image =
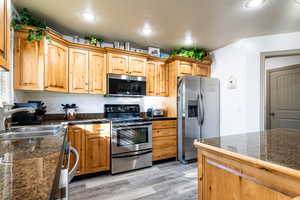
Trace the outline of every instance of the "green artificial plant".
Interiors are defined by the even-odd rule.
[[[203,60],[208,54],[204,49],[190,48],[191,49],[183,48],[179,48],[181,49],[177,49],[173,50],[172,55],[173,56],[180,56],[192,58],[199,60]]]
[[[86,36],[84,39],[90,43],[91,45],[95,45],[96,46],[99,42],[100,46],[104,41],[105,40],[93,37]]]
[[[19,16],[20,17],[14,17],[11,22],[11,25],[13,29],[17,31],[22,29],[22,25],[35,27],[34,29],[30,28],[28,31],[28,33],[27,40],[30,41],[37,40],[41,40],[44,36],[48,41],[50,38],[50,37],[47,32],[45,22],[43,22],[33,17],[32,15],[27,8],[24,8],[20,11]]]

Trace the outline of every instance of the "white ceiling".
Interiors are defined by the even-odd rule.
[[[184,45],[185,37],[189,32],[194,42],[193,46],[203,47],[211,50],[215,49],[242,38],[271,34],[300,31],[300,5],[296,4],[294,0],[268,0],[264,7],[252,10],[248,10],[243,7],[243,0],[13,0],[14,5],[19,9],[25,7],[29,9],[36,15],[46,20],[48,24],[54,27],[59,31],[68,34],[79,35],[83,36],[88,35],[93,35],[102,37],[109,41],[118,40],[135,42],[143,47],[150,46],[155,46],[167,50]],[[81,17],[81,12],[88,11],[96,14],[96,21],[93,23],[86,23]],[[148,38],[139,33],[145,23],[149,23],[153,29],[153,34]]]

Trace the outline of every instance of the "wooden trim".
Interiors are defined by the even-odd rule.
[[[245,162],[250,166],[262,168],[268,171],[275,171],[285,176],[287,175],[291,177],[294,177],[300,179],[300,171],[292,169],[291,168],[282,166],[268,162],[253,158],[226,150],[209,145],[208,145],[195,141],[194,144],[197,148],[202,149],[208,152],[218,153],[222,154],[224,158],[226,157],[236,161],[241,161]]]
[[[166,62],[169,63],[174,61],[178,61],[178,60],[180,61],[192,63],[205,64],[210,65],[212,62],[210,58],[209,57],[205,57],[203,60],[203,61],[192,58],[185,57],[179,56],[175,56],[168,58]]]
[[[211,165],[215,167],[223,170],[240,177],[248,180],[257,184],[265,187],[269,189],[274,190],[284,195],[286,195],[292,198],[296,197],[298,195],[293,193],[292,193],[288,191],[285,191],[277,187],[266,184],[261,181],[258,180],[253,177],[251,177],[247,175],[230,168],[227,167],[211,160],[207,159],[206,158],[206,162]]]

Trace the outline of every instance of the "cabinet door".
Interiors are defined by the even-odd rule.
[[[157,80],[158,85],[158,89],[157,94],[158,92],[159,96],[168,96],[169,92],[169,76],[168,65],[167,65],[163,63],[158,63],[157,69],[158,73],[158,82]]]
[[[129,59],[129,74],[135,76],[145,76],[146,66],[146,59],[144,58],[142,58],[130,56]]]
[[[179,62],[178,71],[178,76],[187,76],[192,75],[193,71],[193,64],[188,62],[181,61]]]
[[[95,134],[87,134],[86,137],[86,147],[85,151],[86,155],[86,165],[85,163],[86,169],[85,168],[86,173],[88,173],[99,172],[109,170],[109,158],[110,160],[109,152],[109,148],[110,148],[109,144],[110,142],[109,137],[105,136],[103,136],[99,133]]]
[[[53,41],[48,41],[45,63],[45,90],[49,91],[58,92],[68,92],[68,48],[65,46],[57,42]]]
[[[147,76],[147,80],[146,84],[147,90],[147,96],[158,96],[156,87],[157,85],[157,76],[156,78],[157,72],[157,63],[155,62],[148,62],[147,65],[147,73],[146,71]]]
[[[0,0],[0,67],[2,67],[7,70],[9,70],[10,48],[10,3],[12,1],[8,0]]]
[[[69,92],[72,93],[88,93],[89,79],[89,75],[88,68],[89,70],[88,55],[88,51],[84,50],[70,48],[69,51]]]
[[[106,54],[103,53],[89,52],[89,93],[96,94],[105,94],[106,92]]]
[[[27,41],[27,37],[28,33],[22,32],[15,32],[14,35],[14,88],[22,90],[43,90],[44,88],[44,44],[45,40],[38,41],[36,40],[29,42]]]
[[[193,64],[193,76],[209,76],[209,65],[201,64]]]
[[[173,158],[177,156],[177,141],[176,136],[167,136],[165,137],[154,137],[153,140],[153,159],[154,161],[166,159],[171,158]]]
[[[68,129],[68,140],[71,144],[71,146],[75,148],[78,151],[79,155],[79,164],[78,169],[76,175],[79,175],[84,174],[85,168],[85,127],[83,126],[70,126]],[[70,168],[71,170],[74,165],[74,159],[73,154],[71,154],[70,159]]]
[[[127,74],[128,72],[128,56],[126,55],[117,54],[109,53],[108,56],[108,69],[109,73],[118,74]]]

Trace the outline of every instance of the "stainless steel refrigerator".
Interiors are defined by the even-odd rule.
[[[220,136],[220,83],[218,79],[204,77],[188,76],[179,77],[177,81],[178,87],[177,101],[178,123],[178,157],[181,162],[184,163],[195,160],[197,156],[197,151],[193,144],[195,139],[204,138],[216,137]]]

